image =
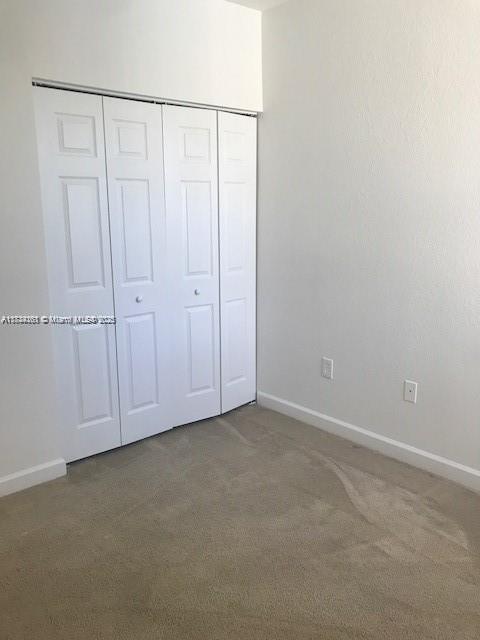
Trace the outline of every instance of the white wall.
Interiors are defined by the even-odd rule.
[[[258,12],[220,0],[67,0],[34,0],[26,1],[10,0],[10,5],[24,5],[24,11],[16,10],[17,18],[15,29],[23,35],[23,46],[32,76],[115,90],[251,110],[261,110],[261,18]]]
[[[259,125],[259,388],[263,392],[312,411],[306,412],[266,396],[262,401],[320,423],[319,412],[351,425],[322,423],[327,428],[360,440],[352,425],[371,431],[370,440],[382,447],[390,437],[405,454],[404,443],[418,449],[430,459],[447,458],[436,470],[448,474],[449,460],[480,470],[480,37],[480,4],[474,0],[388,0],[296,0],[263,13],[264,112]],[[403,402],[403,379],[419,381],[418,405]],[[323,354],[335,360],[335,380],[330,382],[320,377],[320,359]]]
[[[261,18],[258,12],[218,0],[0,0],[0,314],[41,314],[49,312],[43,230],[33,113],[31,78],[36,77],[108,89],[251,110],[261,109]],[[56,329],[0,326],[0,494],[63,471],[55,410],[50,331]],[[27,472],[38,465],[44,464],[33,477]]]

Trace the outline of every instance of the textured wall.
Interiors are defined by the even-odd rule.
[[[263,14],[264,111],[259,126],[259,390],[464,464],[480,469],[480,37],[480,4],[473,0],[295,0]],[[403,379],[417,380],[420,386],[417,406],[403,402]],[[320,356],[335,358],[335,380],[330,382],[320,377]]]

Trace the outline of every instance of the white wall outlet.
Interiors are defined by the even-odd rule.
[[[324,378],[332,380],[333,378],[333,360],[329,358],[323,357],[322,356],[321,367],[321,374]]]
[[[415,403],[417,402],[417,390],[418,386],[417,382],[409,380],[405,380],[404,385],[404,400],[408,402]]]

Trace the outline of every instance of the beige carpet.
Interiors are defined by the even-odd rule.
[[[0,640],[122,640],[203,639],[207,640],[400,639],[480,639],[480,497],[461,488],[270,411],[247,407],[223,417],[181,428],[122,449],[71,465],[67,477],[0,500]]]

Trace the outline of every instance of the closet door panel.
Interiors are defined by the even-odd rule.
[[[122,440],[124,444],[161,432],[171,426],[169,407],[168,374],[169,341],[167,283],[162,126],[162,112],[160,106],[122,99],[104,98],[104,108],[114,287],[115,301]]]
[[[203,305],[186,308],[187,339],[188,345],[188,361],[187,366],[190,382],[188,391],[189,395],[209,393],[215,389],[215,338],[214,305]]]
[[[102,100],[99,96],[35,87],[34,94],[38,148],[47,253],[51,314],[64,317],[83,316],[114,316],[105,167]],[[116,366],[115,329],[113,324],[67,324],[44,329],[52,332],[54,347],[60,422],[66,460],[70,462],[120,445],[120,431]]]
[[[216,111],[170,106],[164,106],[165,177],[168,261],[170,292],[172,362],[172,392],[173,424],[178,425],[220,414],[220,357],[219,302],[217,154]]]
[[[218,116],[220,257],[221,339],[222,367],[222,412],[226,412],[236,407],[254,400],[256,396],[256,118],[220,112]]]

